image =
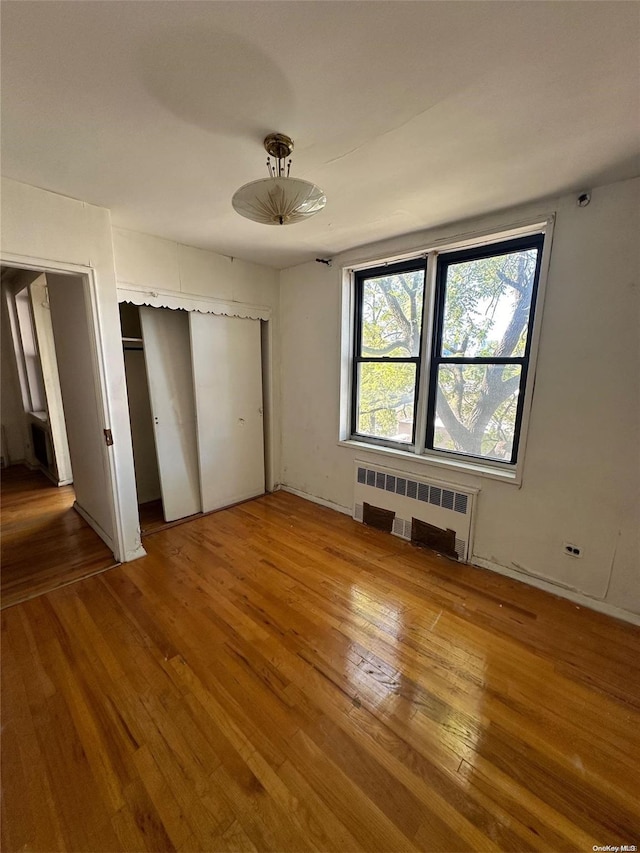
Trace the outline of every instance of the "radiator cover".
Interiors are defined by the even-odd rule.
[[[467,562],[472,553],[473,518],[479,489],[415,475],[362,461],[355,460],[353,519],[363,522],[363,503],[367,503],[395,512],[392,534],[407,540],[411,540],[411,519],[414,517],[444,529],[453,529],[456,534],[455,550],[460,561]]]

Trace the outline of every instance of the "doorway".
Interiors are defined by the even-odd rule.
[[[113,552],[113,513],[94,365],[94,344],[89,323],[90,312],[82,276],[2,266],[2,419],[3,509],[1,522],[3,546],[2,587],[4,607],[116,564]]]

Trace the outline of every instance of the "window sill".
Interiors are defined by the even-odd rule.
[[[338,440],[339,446],[378,454],[384,457],[393,457],[420,464],[426,464],[449,471],[456,471],[469,475],[497,480],[502,482],[521,486],[521,474],[517,468],[507,470],[475,462],[436,455],[418,454],[413,452],[352,439]]]

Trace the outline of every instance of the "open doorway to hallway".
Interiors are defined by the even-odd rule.
[[[2,606],[6,606],[116,564],[108,531],[112,529],[112,509],[109,493],[103,431],[94,368],[95,354],[83,277],[2,266],[2,274],[2,486]]]

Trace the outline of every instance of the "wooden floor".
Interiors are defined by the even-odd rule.
[[[1,604],[5,607],[87,576],[115,564],[113,554],[95,532],[73,508],[75,494],[72,486],[57,487],[40,471],[30,471],[24,466],[13,466],[2,471],[0,520]]]
[[[164,528],[167,524],[164,519],[162,500],[158,499],[153,501],[142,504],[138,506],[141,532],[142,537],[148,535]]]
[[[437,557],[331,511],[281,492],[152,535],[144,541],[149,556],[3,611],[3,851],[276,850],[395,851],[592,850],[594,845],[638,844],[640,837],[640,637],[637,629],[497,575]]]
[[[162,500],[158,499],[138,506],[141,535],[143,537],[154,534],[159,531],[171,528],[191,521],[203,517],[204,513],[200,512],[175,520],[167,522],[164,518],[164,512]]]

